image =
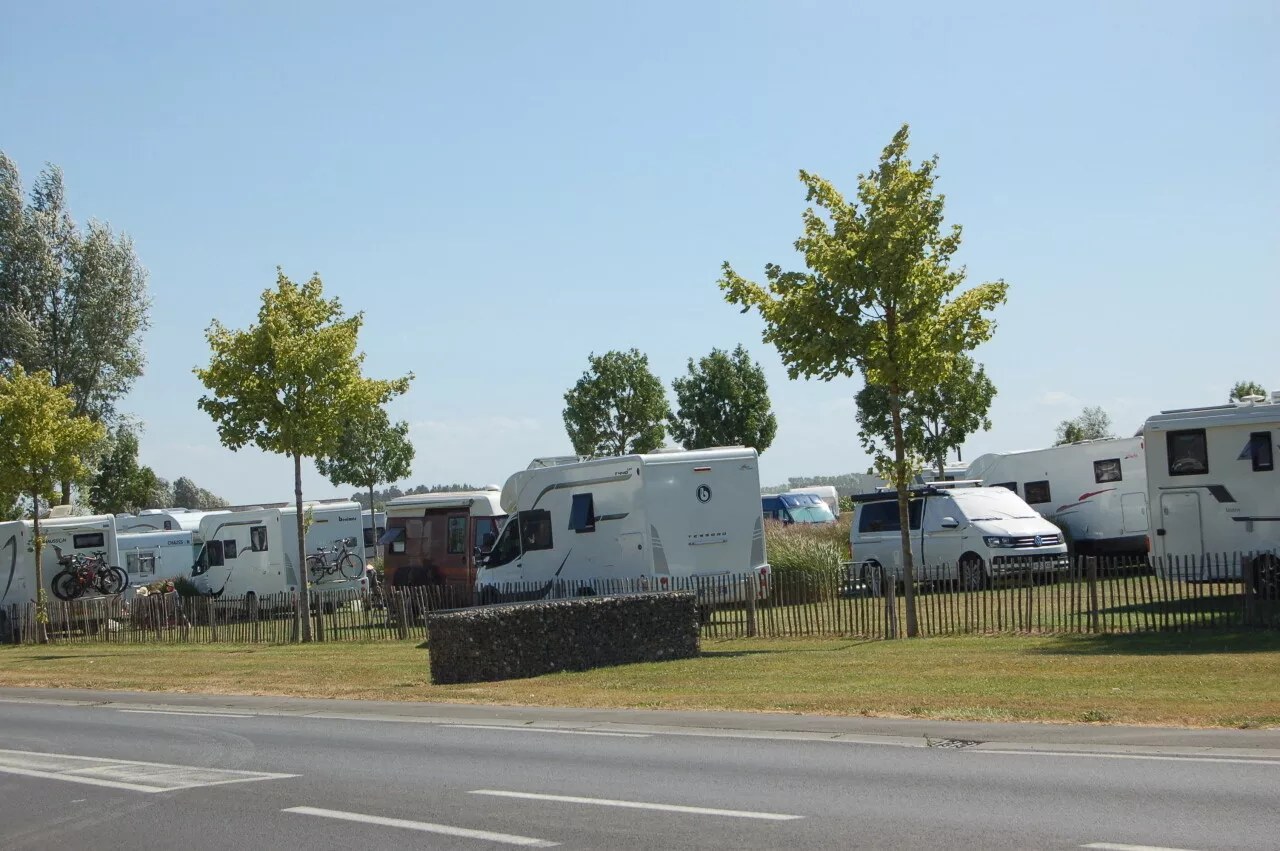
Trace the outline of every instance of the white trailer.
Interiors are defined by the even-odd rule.
[[[964,478],[981,481],[983,485],[1004,487],[1015,492],[1039,514],[1068,528],[1078,554],[1116,557],[1146,555],[1148,527],[1146,462],[1141,437],[1092,440],[1035,450],[984,454],[972,462]]]
[[[169,579],[188,575],[192,568],[196,552],[193,542],[193,533],[189,531],[145,531],[120,533],[117,538],[119,550],[122,561],[120,565],[128,575],[130,585],[145,585],[158,579]]]
[[[297,545],[297,510],[291,507],[251,509],[208,515],[201,520],[200,531],[203,541],[192,569],[192,580],[201,593],[219,596],[261,595],[298,591],[302,558]],[[311,523],[304,540],[308,555],[344,539],[357,558],[361,551],[362,527],[358,502],[304,504],[304,511],[311,514]],[[359,579],[348,579],[335,572],[326,577],[311,577],[311,585],[318,590],[352,590],[368,587],[363,571]]]
[[[759,575],[756,594],[767,588],[769,568],[766,558],[757,453],[751,448],[717,448],[625,456],[528,469],[512,475],[501,491],[501,507],[509,516],[493,546],[482,559],[475,586],[481,601],[542,598],[562,594],[590,594],[609,589],[612,580],[633,580],[637,586],[661,590],[678,587],[714,588],[712,602],[743,598],[732,579],[747,574]],[[513,596],[511,585],[524,590]]]
[[[1246,558],[1257,570],[1258,591],[1280,597],[1280,476],[1275,469],[1280,442],[1280,391],[1274,391],[1269,401],[1257,396],[1241,404],[1167,411],[1149,418],[1144,427],[1149,496],[1155,518],[1152,551],[1161,570],[1182,579],[1238,578]]]

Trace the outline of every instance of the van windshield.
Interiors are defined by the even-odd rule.
[[[1003,488],[981,488],[983,489],[956,490],[951,493],[952,498],[966,519],[973,521],[1034,518],[1040,516],[1015,494]]]
[[[835,516],[827,506],[819,501],[817,504],[813,504],[801,506],[793,506],[788,509],[795,523],[826,523],[835,521]]]

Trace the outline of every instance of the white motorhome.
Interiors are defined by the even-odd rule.
[[[526,589],[517,598],[534,599],[562,593],[591,594],[611,580],[634,580],[657,590],[689,586],[714,587],[719,600],[727,600],[721,587],[729,578],[757,572],[761,589],[767,588],[769,568],[766,558],[757,455],[755,449],[737,447],[624,456],[527,469],[510,476],[501,493],[501,509],[510,515],[492,548],[482,560],[475,588],[482,601],[516,598],[502,588],[513,585]]]
[[[1148,527],[1146,462],[1142,436],[1084,441],[1041,449],[986,454],[972,461],[965,478],[981,481],[987,487],[1005,487],[1017,494],[1043,517],[1067,526],[1078,554],[1104,556],[1146,556]]]
[[[221,509],[206,511],[181,508],[149,509],[141,511],[136,515],[119,515],[116,520],[119,533],[139,532],[184,531],[193,533],[193,544],[198,545],[203,542],[199,535],[200,522],[205,516],[229,513],[229,509]]]
[[[59,570],[57,548],[66,556],[77,554],[90,557],[102,552],[108,566],[121,566],[114,515],[75,516],[64,515],[40,520],[40,531],[45,540],[42,556],[44,587],[52,600],[52,580]],[[0,524],[0,604],[28,602],[36,598],[34,551],[32,547],[33,523],[29,519]]]
[[[202,594],[234,596],[269,594],[298,591],[302,554],[298,553],[296,507],[258,508],[208,515],[201,520],[199,534],[204,539],[192,569],[192,580]],[[357,557],[361,554],[362,527],[359,504],[354,502],[304,504],[304,511],[311,514],[311,523],[304,540],[308,555],[344,539]],[[347,579],[337,572],[326,577],[310,579],[317,590],[349,590],[367,587],[367,578]]]
[[[368,509],[361,511],[363,532],[363,550],[366,561],[372,561],[377,555],[378,540],[386,533],[387,516],[385,512],[373,512]]]
[[[145,531],[141,532],[121,532],[117,538],[121,561],[120,566],[125,569],[131,585],[145,585],[157,579],[170,579],[189,574],[192,568],[196,552],[193,542],[193,533],[189,531]]]
[[[1280,391],[1274,391],[1269,401],[1260,397],[1235,405],[1166,411],[1149,418],[1144,425],[1149,497],[1153,512],[1152,554],[1166,573],[1184,579],[1239,578],[1243,557],[1250,557],[1258,570],[1259,589],[1274,594],[1280,581],[1280,474],[1276,470],[1276,457],[1280,448]]]
[[[840,516],[840,498],[835,486],[829,485],[825,486],[811,486],[791,488],[786,493],[799,493],[817,495],[827,506],[835,518]]]
[[[36,600],[34,560],[28,550],[31,544],[31,530],[26,521],[0,522],[0,619],[3,619],[5,609],[12,605],[23,605]]]

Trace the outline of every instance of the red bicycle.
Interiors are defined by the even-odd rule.
[[[106,552],[97,552],[88,557],[77,553],[67,556],[62,553],[61,549],[55,546],[58,563],[62,568],[53,578],[52,589],[55,596],[62,601],[71,601],[94,589],[105,595],[114,595],[123,592],[128,585],[128,574],[119,567],[106,565]]]

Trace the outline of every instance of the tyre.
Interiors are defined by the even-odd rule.
[[[1280,560],[1271,555],[1262,555],[1255,558],[1253,564],[1253,589],[1255,594],[1259,599],[1268,600],[1280,600]]]
[[[97,575],[95,585],[100,592],[107,595],[116,595],[122,593],[128,585],[128,577],[126,572],[118,567],[103,567]]]
[[[306,560],[306,566],[307,578],[309,582],[318,582],[323,580],[329,572],[325,560],[317,556],[309,556]]]
[[[962,590],[973,591],[983,590],[989,586],[989,578],[982,559],[973,553],[968,553],[961,557],[959,574]]]
[[[59,600],[68,601],[76,599],[83,592],[83,588],[74,572],[64,570],[55,575],[51,584],[53,593]]]
[[[859,582],[864,596],[877,597],[884,596],[884,572],[881,565],[875,561],[869,561],[861,565],[859,572]]]
[[[364,574],[365,570],[365,566],[363,561],[357,554],[349,553],[343,557],[339,565],[339,569],[341,574],[345,579],[354,580],[361,578]]]

